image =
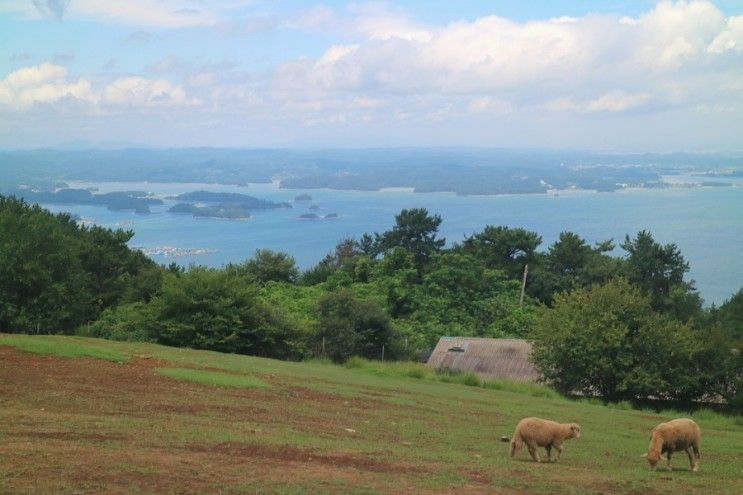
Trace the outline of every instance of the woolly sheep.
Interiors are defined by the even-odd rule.
[[[547,454],[547,461],[551,463],[551,450],[554,446],[558,453],[555,462],[559,459],[563,449],[562,445],[565,440],[573,438],[580,439],[581,431],[579,426],[575,423],[569,423],[563,424],[534,417],[529,417],[521,420],[516,427],[514,434],[510,441],[510,456],[514,457],[517,452],[521,449],[523,443],[526,444],[529,452],[534,461],[540,462],[540,458],[536,447],[545,447]],[[508,437],[503,437],[502,441],[508,441]]]
[[[689,457],[690,468],[693,472],[697,472],[700,453],[701,429],[692,419],[681,418],[659,424],[651,430],[649,450],[642,456],[647,458],[651,468],[655,469],[663,453],[667,454],[667,469],[672,471],[671,460],[673,452],[685,451]]]

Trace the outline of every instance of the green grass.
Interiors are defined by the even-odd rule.
[[[344,364],[346,368],[360,371],[382,377],[403,378],[411,378],[459,384],[496,390],[500,390],[540,397],[558,399],[562,398],[559,393],[547,386],[533,383],[512,381],[513,380],[484,380],[474,373],[448,369],[433,370],[421,363],[411,362],[387,362],[373,361],[357,357],[353,357]]]
[[[438,373],[416,363],[382,363],[356,359],[342,366],[320,361],[301,363],[142,344],[59,337],[21,337],[34,348],[52,350],[67,346],[107,351],[131,360],[125,365],[79,360],[78,382],[57,375],[53,358],[26,368],[16,359],[0,365],[0,384],[3,394],[0,410],[0,492],[122,492],[135,485],[141,492],[302,493],[479,493],[513,491],[535,494],[564,493],[584,494],[681,493],[738,495],[743,484],[743,418],[703,409],[696,412],[633,410],[628,402],[606,406],[598,401],[564,399],[545,386],[504,381],[484,381],[465,373]],[[583,438],[568,441],[559,464],[534,464],[523,450],[516,459],[509,458],[501,436],[510,436],[517,422],[528,415],[581,424]],[[700,473],[690,473],[684,453],[674,455],[674,472],[651,471],[640,455],[647,450],[649,430],[660,422],[683,416],[695,418],[703,432]],[[20,342],[17,336],[0,335],[0,345]],[[348,464],[332,461],[334,455],[348,460]],[[27,468],[44,464],[44,471]]]
[[[15,347],[21,351],[41,355],[48,355],[72,358],[88,357],[121,363],[129,360],[125,354],[112,349],[101,344],[102,341],[94,339],[82,339],[74,337],[47,336],[14,335],[0,335],[0,345],[6,345]]]
[[[179,380],[220,387],[237,388],[266,388],[269,386],[265,382],[253,376],[245,375],[238,375],[226,373],[194,369],[190,368],[158,368],[157,371],[160,375]]]

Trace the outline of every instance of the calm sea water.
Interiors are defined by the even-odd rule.
[[[319,190],[281,190],[274,185],[262,184],[245,187],[208,184],[116,183],[72,183],[71,187],[97,187],[99,191],[136,190],[150,191],[162,197],[195,190],[239,192],[270,200],[293,202],[295,196],[304,193],[312,195],[313,202],[294,203],[294,208],[255,212],[250,220],[232,220],[173,215],[166,211],[174,202],[153,208],[150,215],[109,211],[105,207],[44,205],[54,211],[69,211],[105,227],[132,229],[136,233],[129,245],[145,249],[161,247],[211,250],[206,255],[190,256],[151,255],[157,262],[219,266],[251,257],[256,249],[267,248],[292,254],[301,268],[308,268],[323,258],[341,239],[389,229],[394,223],[394,215],[404,208],[424,207],[444,218],[440,231],[450,245],[490,224],[524,228],[538,232],[543,238],[543,249],[556,240],[560,232],[568,230],[577,233],[592,243],[612,238],[618,243],[642,229],[651,231],[656,240],[663,243],[675,242],[691,266],[690,274],[706,303],[720,304],[743,285],[743,180],[739,180],[735,187],[713,188],[677,188],[662,190],[630,190],[612,193],[571,192],[548,195],[457,196],[449,193],[422,194],[403,191],[364,192]],[[299,220],[299,215],[311,212],[321,214],[338,213],[338,219]],[[318,211],[309,211],[310,204],[320,206]],[[623,251],[618,247],[613,254],[622,255]]]

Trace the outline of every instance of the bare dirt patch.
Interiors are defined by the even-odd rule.
[[[312,463],[316,463],[345,468],[349,467],[364,471],[394,473],[425,472],[421,467],[407,464],[396,464],[380,461],[357,455],[346,453],[323,453],[313,449],[304,449],[289,445],[274,446],[258,444],[231,442],[220,443],[220,444],[208,447],[200,445],[189,445],[188,449],[195,452],[213,452],[233,456],[256,458],[267,460]]]
[[[212,440],[222,435],[228,436],[288,427],[306,436],[340,441],[355,437],[344,429],[351,417],[360,422],[362,413],[385,407],[384,403],[374,399],[347,398],[296,386],[279,376],[271,378],[272,386],[266,390],[228,390],[174,380],[158,375],[154,369],[170,365],[156,359],[136,357],[123,364],[89,358],[72,359],[24,353],[8,346],[0,346],[0,435],[4,440],[0,445],[0,492],[161,493],[209,493],[226,486],[270,487],[289,479],[292,486],[323,486],[323,491],[343,493],[356,486],[392,494],[401,483],[415,487],[415,479],[428,474],[420,465],[376,459],[357,452]],[[205,440],[183,444],[183,433],[194,437],[205,436]]]

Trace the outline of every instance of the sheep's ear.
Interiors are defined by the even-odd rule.
[[[646,458],[648,454],[646,453],[643,454],[642,453],[640,457]]]

